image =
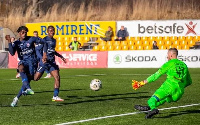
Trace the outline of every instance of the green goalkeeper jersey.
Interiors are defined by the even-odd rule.
[[[168,84],[171,84],[173,86],[177,86],[177,83],[179,87],[183,89],[184,88],[189,85],[193,83],[192,82],[187,66],[184,62],[177,59],[172,59],[170,60],[161,66],[161,67],[156,73],[152,75],[147,78],[148,83],[152,82],[158,79],[161,75],[166,74],[167,74],[167,80],[166,80]]]

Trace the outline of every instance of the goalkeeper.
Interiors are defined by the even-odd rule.
[[[148,83],[154,82],[156,80],[162,75],[165,74],[167,74],[167,78],[165,82],[162,84],[160,88],[156,90],[156,91],[153,95],[148,101],[148,106],[135,105],[135,109],[139,110],[140,111],[146,111],[150,110],[145,117],[146,119],[151,118],[155,115],[159,113],[159,109],[158,111],[157,107],[165,103],[166,102],[170,103],[171,102],[175,102],[179,100],[182,96],[184,92],[184,88],[193,83],[192,82],[192,81],[186,64],[183,62],[177,59],[178,51],[176,48],[170,48],[168,51],[167,56],[168,62],[167,62],[154,74],[150,76],[145,80],[140,82],[133,80],[132,86],[135,90],[139,88]]]

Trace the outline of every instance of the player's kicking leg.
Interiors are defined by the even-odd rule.
[[[171,96],[169,96],[169,92],[170,94],[172,90],[168,89],[165,89],[170,87],[163,85],[158,89],[157,89],[155,93],[153,95],[148,101],[147,104],[148,102],[148,106],[144,106],[136,105],[135,108],[136,109],[140,111],[148,111],[147,115],[144,117],[147,119],[151,118],[160,112],[159,111],[157,108],[157,107],[165,103],[166,102],[170,102],[171,100]]]
[[[34,81],[38,81],[42,76],[45,70],[45,66],[46,65],[42,64],[38,67],[37,71],[34,76]]]
[[[52,100],[53,101],[64,101],[64,99],[63,99],[59,97],[58,97],[60,85],[60,79],[59,70],[60,69],[51,71],[51,75],[53,76],[55,81],[54,86],[54,94]]]
[[[23,83],[21,88],[17,96],[14,98],[12,103],[11,104],[12,107],[15,107],[16,106],[18,101],[21,96],[21,95],[26,94],[30,94],[31,95],[35,93],[31,90],[29,80],[27,74],[25,73],[24,66],[22,63],[18,68],[22,79],[22,83]]]
[[[158,106],[164,103],[165,102],[167,102],[165,100],[161,101],[158,102],[156,98],[155,100],[155,96],[152,96],[148,101],[148,105],[150,106],[146,106],[136,105],[134,107],[135,109],[141,111],[147,111],[147,113],[145,117],[147,119],[151,118],[155,115],[159,113],[159,110],[155,108]]]
[[[17,71],[16,78],[20,78],[20,74],[18,68]]]

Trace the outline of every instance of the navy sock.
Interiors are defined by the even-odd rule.
[[[59,88],[54,88],[54,97],[58,96],[59,92]]]
[[[20,72],[20,77],[21,75],[23,85],[28,89],[30,89],[30,84],[27,76],[26,73],[22,72]]]
[[[26,88],[23,84],[17,96],[18,100],[23,93],[24,90],[25,92]]]
[[[47,70],[45,70],[47,74],[51,73],[48,71],[50,70],[45,69]]]

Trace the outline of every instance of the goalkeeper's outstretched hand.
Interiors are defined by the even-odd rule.
[[[135,80],[132,80],[132,86],[134,90],[136,90],[141,87],[145,85],[144,81],[139,82]]]

